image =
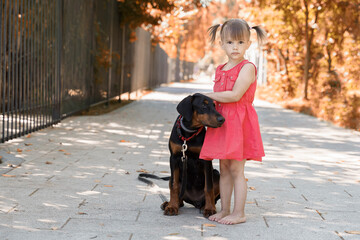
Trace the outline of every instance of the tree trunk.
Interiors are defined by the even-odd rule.
[[[309,73],[311,57],[311,40],[309,36],[309,22],[308,24],[309,17],[309,13],[307,0],[304,0],[305,10],[305,41],[306,39],[305,49],[306,53],[305,54],[304,66],[303,83],[304,86],[303,91],[303,98],[307,100],[308,100],[308,89]]]

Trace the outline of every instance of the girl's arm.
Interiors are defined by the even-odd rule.
[[[245,64],[239,73],[238,78],[237,78],[232,90],[230,91],[217,92],[205,93],[204,95],[208,96],[209,97],[218,102],[226,103],[239,101],[244,94],[250,86],[255,80],[255,68],[253,64]]]

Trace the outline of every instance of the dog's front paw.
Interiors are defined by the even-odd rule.
[[[178,208],[173,206],[168,205],[168,207],[167,205],[164,211],[164,215],[170,215],[168,216],[178,215]]]
[[[160,207],[162,210],[166,210],[164,209],[168,206],[169,202],[166,201],[162,203]]]
[[[207,218],[212,215],[216,214],[216,210],[214,209],[204,209],[203,214],[204,217]]]

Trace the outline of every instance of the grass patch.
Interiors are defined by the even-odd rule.
[[[78,113],[75,115],[86,116],[94,116],[106,114],[111,112],[128,104],[134,101],[135,100],[123,100],[120,102],[117,100],[111,100],[110,102],[106,103],[99,104],[89,108]]]

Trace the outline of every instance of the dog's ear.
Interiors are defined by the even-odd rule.
[[[192,120],[193,110],[192,101],[192,97],[190,94],[189,96],[185,98],[178,104],[177,109],[177,110],[181,116],[182,115],[185,119],[185,120],[190,121]]]

